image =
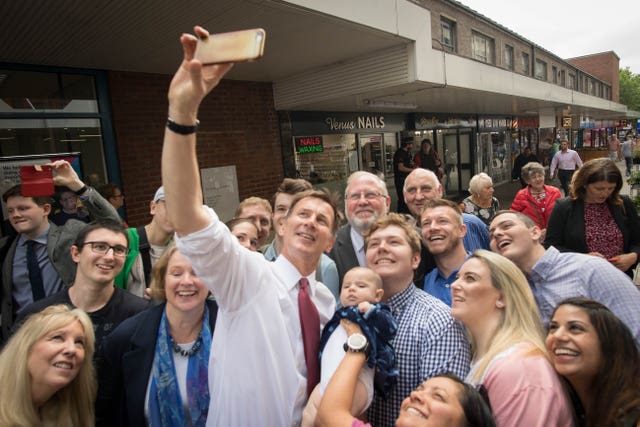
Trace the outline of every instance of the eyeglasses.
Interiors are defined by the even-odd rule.
[[[129,252],[129,248],[122,245],[118,245],[112,246],[105,242],[85,242],[78,246],[81,247],[88,245],[90,246],[92,252],[103,255],[107,254],[111,248],[115,257],[125,257]]]
[[[386,197],[382,194],[377,192],[367,192],[363,193],[359,192],[361,193],[353,193],[349,195],[346,196],[346,199],[353,202],[358,201],[363,197],[368,201],[372,201],[377,199],[381,197]]]
[[[122,194],[115,194],[110,197],[112,198],[124,198],[125,194],[124,196],[124,193],[120,193]]]

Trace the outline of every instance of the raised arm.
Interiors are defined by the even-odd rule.
[[[350,412],[360,371],[364,365],[366,358],[365,353],[358,353],[347,351],[341,363],[333,374],[325,391],[319,406],[316,421],[316,426],[325,427],[351,427],[354,419]],[[354,333],[361,333],[359,326],[355,323],[343,320],[341,323],[347,332],[349,336]]]
[[[64,186],[75,192],[81,192],[79,195],[84,205],[87,209],[94,220],[109,220],[122,223],[122,220],[115,208],[94,189],[90,189],[79,177],[69,162],[63,160],[59,160],[46,165],[53,168],[56,174],[53,179],[56,186]]]
[[[183,135],[166,128],[165,132],[162,156],[162,176],[169,218],[178,234],[182,236],[205,228],[209,223],[210,217],[202,208],[203,199],[196,153],[196,138],[195,133]],[[210,34],[201,27],[195,27],[196,36],[185,33],[180,37],[184,55],[182,63],[171,81],[168,97],[169,104],[168,115],[176,124],[184,126],[193,126],[197,124],[198,109],[205,96],[215,87],[232,66],[231,64],[205,65],[193,58],[198,37],[203,38]]]

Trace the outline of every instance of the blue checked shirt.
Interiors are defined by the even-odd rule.
[[[391,343],[395,351],[399,375],[398,382],[385,401],[376,393],[368,413],[370,424],[377,427],[393,426],[398,415],[402,401],[419,385],[427,379],[437,374],[450,371],[464,379],[470,369],[470,347],[460,324],[451,317],[449,308],[440,301],[411,284],[407,289],[395,295],[386,301],[398,324],[397,335]]]
[[[555,249],[552,245],[533,267],[529,277],[530,284],[544,324],[546,327],[557,304],[566,298],[580,296],[595,300],[605,305],[628,326],[634,337],[636,344],[640,347],[640,293],[628,276],[605,260],[601,258],[584,254],[566,252],[562,253]]]

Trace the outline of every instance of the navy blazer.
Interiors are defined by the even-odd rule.
[[[588,253],[585,231],[584,210],[584,201],[580,199],[572,200],[567,197],[556,201],[554,208],[549,219],[545,240],[545,247],[553,246],[562,252],[571,252]],[[626,196],[621,196],[624,205],[615,205],[609,204],[609,209],[613,218],[621,232],[623,239],[623,253],[637,253],[640,260],[640,223],[636,209],[630,198]]]
[[[157,333],[166,303],[162,303],[142,312],[120,324],[115,330],[104,339],[102,349],[102,356],[98,369],[99,384],[96,405],[96,426],[146,426],[144,414],[145,397],[153,362],[157,337]],[[214,332],[218,306],[214,300],[207,300],[210,326],[212,333]]]
[[[333,259],[336,265],[339,277],[340,289],[341,289],[344,276],[351,268],[359,266],[359,263],[351,239],[351,226],[347,223],[338,230],[335,243],[332,248],[328,256]]]

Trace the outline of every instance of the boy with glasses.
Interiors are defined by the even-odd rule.
[[[149,302],[114,286],[114,280],[122,268],[128,252],[128,234],[120,224],[109,221],[93,222],[85,227],[78,235],[71,249],[71,256],[77,267],[74,284],[68,288],[25,307],[15,324],[19,326],[28,315],[38,312],[51,305],[64,304],[83,309],[90,317],[94,327],[96,339],[96,354],[99,354],[101,340],[124,320],[147,308]]]

